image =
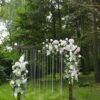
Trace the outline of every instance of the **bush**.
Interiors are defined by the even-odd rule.
[[[4,67],[0,65],[0,84],[4,83],[7,79],[7,75],[5,71],[5,67]]]

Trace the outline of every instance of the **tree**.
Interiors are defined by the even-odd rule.
[[[91,25],[93,25],[93,19],[91,13],[92,15],[93,6],[91,6],[91,0],[80,0],[82,1],[76,0],[33,0],[24,0],[20,0],[17,2],[12,1],[16,4],[16,6],[14,11],[14,17],[12,17],[12,22],[10,28],[10,42],[12,45],[16,42],[20,45],[33,45],[37,47],[41,47],[41,42],[46,38],[64,39],[66,37],[71,37],[75,38],[81,47],[81,53],[83,56],[81,63],[82,61],[82,72],[86,72],[88,70],[93,70],[93,60],[92,62],[93,56],[92,49],[93,34],[91,34]],[[99,16],[99,8],[95,7],[97,15]],[[97,37],[97,41],[99,41],[98,37],[99,35]],[[99,22],[100,21],[98,21],[98,25],[100,25]],[[100,54],[98,57],[100,58]],[[98,20],[99,20],[99,18],[98,16]]]
[[[97,39],[98,36],[96,26],[96,15],[97,15],[95,11],[95,7],[93,10],[93,14],[92,12],[93,15],[92,16],[93,20],[92,18],[93,22],[92,26],[93,25],[92,29],[93,35],[93,56],[94,60],[93,58],[94,62],[94,69],[95,75],[95,79],[97,83],[100,83],[100,76],[99,78],[100,74],[100,69],[98,63],[99,65],[98,60],[98,37]],[[95,4],[94,0],[93,3],[94,4]]]

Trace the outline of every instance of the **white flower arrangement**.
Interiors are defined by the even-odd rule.
[[[23,94],[25,90],[25,85],[27,81],[27,77],[28,71],[26,68],[26,64],[28,64],[28,62],[26,61],[24,61],[25,55],[22,55],[17,63],[16,61],[15,63],[12,67],[12,81],[11,79],[10,84],[13,89],[13,94],[16,98],[18,95],[18,93]]]
[[[81,55],[79,54],[80,50],[80,46],[79,48],[78,46],[73,43],[75,43],[74,39],[70,39],[66,38],[65,40],[58,40],[60,41],[51,39],[50,40],[46,39],[46,42],[43,42],[43,48],[46,52],[47,56],[51,54],[58,54],[56,53],[63,54],[64,56],[64,62],[66,65],[65,69],[65,73],[64,78],[67,78],[69,80],[69,84],[72,83],[73,85],[73,80],[79,81],[78,80],[78,75],[79,71],[78,66],[80,61]]]

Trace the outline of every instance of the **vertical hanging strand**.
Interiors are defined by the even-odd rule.
[[[38,61],[39,71],[38,69],[39,73],[38,71],[39,76],[38,74],[39,78],[38,76],[39,80],[39,100],[40,100],[40,68],[41,70],[40,61],[41,61],[40,50],[38,50]]]
[[[49,67],[49,74],[50,78],[49,81],[49,85],[52,91],[52,56],[50,54],[49,58],[50,56],[49,60],[50,58]]]
[[[45,74],[44,69],[45,71],[44,66],[44,59],[45,61],[44,57],[44,53],[42,51],[43,57],[43,88],[45,88],[45,79],[44,81],[45,77],[44,72]]]
[[[56,57],[56,61],[55,65],[56,63],[55,68],[55,76],[57,82],[57,78],[58,72],[57,74],[58,62],[58,54]]]
[[[41,52],[41,78],[42,88],[43,86],[43,63],[42,65],[43,59],[43,54],[42,53],[43,49]]]
[[[63,74],[62,76],[63,72],[62,70],[63,64],[63,55],[61,55],[63,54],[59,55],[59,64],[60,62],[59,66],[60,64],[59,69],[60,81],[60,95],[62,95],[62,87],[63,83],[62,80]]]
[[[35,91],[36,79],[36,52],[34,48],[33,51],[33,61],[34,69],[33,67],[34,73],[33,71],[34,77],[34,79],[33,77],[34,81],[34,93]]]
[[[43,90],[44,88],[44,55],[42,50],[42,76],[43,86]]]
[[[44,75],[43,68],[44,70],[43,59],[44,61],[43,53],[43,49],[42,51],[42,58],[41,62],[42,72],[42,84],[44,85],[44,79],[43,81],[44,77]],[[45,86],[43,86],[43,87],[44,87]]]
[[[54,90],[54,55],[52,55],[52,94]]]
[[[26,49],[26,61],[28,61],[28,49]]]
[[[35,52],[34,47],[32,50],[33,54],[32,58],[33,70],[33,87],[35,83],[35,60],[34,62],[35,58]],[[35,89],[34,88],[34,90],[35,90]]]
[[[63,55],[61,53],[61,60],[60,73],[60,93],[62,96],[62,86],[63,84],[62,79],[63,75],[62,77],[63,72],[62,74],[63,61]]]
[[[36,53],[36,57],[35,61],[36,67],[36,88],[38,88],[38,74],[37,76],[38,72],[37,70],[38,70],[37,62],[38,58],[37,48],[35,52]]]
[[[30,47],[29,51],[30,55],[30,71],[31,83],[31,87],[33,87],[33,71],[32,58],[32,49]]]
[[[47,75],[47,80],[46,78],[47,82],[47,90],[49,85],[49,84],[48,80],[49,82],[48,75],[48,56],[46,56],[47,58],[46,62],[47,61],[46,67],[47,73],[46,77]]]
[[[45,53],[43,52],[44,61],[43,62],[43,66],[44,78],[43,77],[44,83],[44,90],[45,88],[45,84],[46,86],[45,81],[45,59],[46,61],[45,57]]]
[[[43,51],[44,59],[44,89],[46,86],[46,76],[45,72],[46,68],[45,70],[46,66],[45,68],[46,59],[46,56],[44,52]]]
[[[39,63],[38,65],[39,61],[39,53],[37,49],[37,61],[36,59],[37,63],[37,67],[36,65],[37,69],[37,72],[36,70],[37,76],[37,87],[39,90]]]
[[[22,48],[19,48],[19,55],[22,55],[23,54],[22,50],[23,52]]]
[[[30,60],[28,58],[28,49],[26,47],[25,52],[25,61],[26,61]],[[28,68],[28,70],[29,70],[29,69]],[[28,86],[28,85],[27,84],[27,86]]]

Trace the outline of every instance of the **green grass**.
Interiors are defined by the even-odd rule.
[[[54,84],[54,91],[52,94],[51,90],[51,86],[50,83],[45,87],[43,83],[42,85],[42,81],[40,87],[41,87],[40,91],[39,88],[38,84],[36,84],[34,85],[31,81],[31,85],[30,82],[28,83],[26,87],[27,89],[25,95],[23,95],[21,100],[68,100],[68,86],[65,81],[63,84],[63,89],[62,94],[61,96],[59,84],[57,83],[60,83],[56,81]],[[89,82],[90,85],[85,87],[80,87],[77,85],[76,85],[72,88],[74,88],[74,96],[75,100],[100,100],[100,84],[96,84],[93,80],[94,80],[93,77],[93,75],[88,75],[88,77],[86,76],[81,76],[80,79],[80,84],[87,82]],[[12,94],[12,90],[9,84],[7,83],[1,86],[0,87],[0,100],[15,100],[17,99],[13,97]]]

